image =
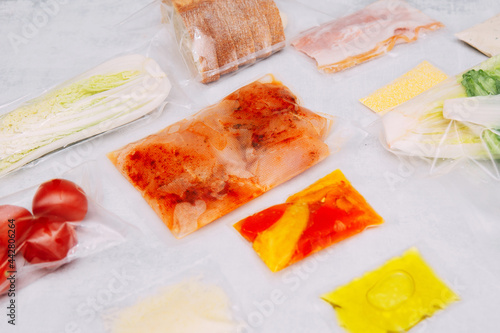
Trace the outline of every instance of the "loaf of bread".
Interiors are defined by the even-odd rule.
[[[257,58],[264,58],[281,49],[285,46],[285,37],[283,24],[279,10],[273,0],[162,0],[168,5],[172,6],[174,11],[172,19],[177,38],[184,56],[189,64],[199,76],[201,82],[206,83],[218,80],[221,75],[235,71],[241,66],[255,62]]]

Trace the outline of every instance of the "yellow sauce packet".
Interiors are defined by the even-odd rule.
[[[404,74],[389,84],[377,90],[365,98],[360,99],[360,102],[378,114],[382,115],[397,106],[405,102],[427,90],[447,78],[447,75],[436,67],[426,61],[424,61],[408,72]]]
[[[438,309],[443,309],[453,302],[459,300],[458,296],[440,280],[423,259],[416,248],[411,248],[400,257],[393,258],[377,269],[367,273],[362,277],[354,280],[321,297],[332,305],[336,312],[340,325],[352,333],[383,333],[407,331],[422,320],[433,315]]]

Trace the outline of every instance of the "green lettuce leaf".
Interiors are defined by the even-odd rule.
[[[500,80],[492,72],[493,76],[487,71],[481,70],[471,70],[462,75],[463,79],[461,83],[466,89],[467,96],[472,97],[479,96],[496,95],[500,93]]]
[[[481,98],[500,95],[500,55],[497,55],[461,74],[451,77],[419,95],[393,109],[382,118],[387,146],[392,151],[402,155],[419,156],[437,161],[444,159],[459,159],[464,157],[482,160],[493,158],[500,158],[494,146],[493,136],[500,134],[496,125],[491,127],[483,126],[485,122],[497,124],[497,117],[486,113],[496,112],[496,99],[480,100],[473,99],[474,105],[469,105],[472,97]],[[444,112],[446,102],[455,99],[463,100],[451,104],[452,108],[449,113]],[[481,135],[487,129],[493,130],[490,134]],[[479,106],[482,113],[478,114],[474,113]]]
[[[496,156],[500,156],[500,135],[494,132],[496,132],[497,131],[487,130],[483,132],[482,137],[484,141],[487,145],[492,155]]]
[[[461,83],[465,87],[467,95],[470,97],[494,95],[500,94],[500,68],[494,68],[489,70],[471,70],[462,75],[463,79]],[[500,135],[496,134],[497,131],[486,130],[482,135],[483,139],[493,156],[499,156],[500,152]],[[491,108],[488,110],[491,112],[500,113],[500,104],[497,104],[497,107]]]

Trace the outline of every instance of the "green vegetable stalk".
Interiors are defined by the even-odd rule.
[[[500,158],[498,140],[500,117],[500,54],[465,72],[446,80],[387,113],[382,119],[385,131],[385,137],[389,149],[399,154],[429,158],[435,161],[439,159],[457,159],[464,158],[483,159]]]
[[[130,55],[111,60],[50,91],[46,94],[25,103],[20,107],[0,117],[0,176],[52,151],[130,122],[152,111],[162,103],[170,91],[170,83],[165,74],[153,60],[140,55]]]
[[[463,79],[461,83],[466,89],[467,96],[471,97],[496,95],[500,94],[500,64],[499,66],[489,70],[471,70],[462,75]],[[488,147],[493,156],[500,156],[500,135],[497,127],[497,131],[487,130],[483,131],[482,138]],[[500,99],[493,98],[494,104],[477,106],[474,111],[475,113],[479,113],[486,109],[487,110],[486,119],[494,119],[500,117]]]

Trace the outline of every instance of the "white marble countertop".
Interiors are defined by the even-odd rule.
[[[413,328],[410,332],[498,332],[500,304],[500,184],[464,169],[439,177],[428,177],[405,167],[396,157],[383,149],[376,136],[370,135],[360,143],[351,145],[295,178],[180,241],[173,237],[144,201],[114,169],[104,156],[108,152],[156,131],[221,98],[237,88],[267,73],[274,73],[300,96],[305,106],[313,110],[339,116],[365,128],[378,118],[357,101],[426,59],[452,76],[486,59],[482,54],[457,40],[453,34],[500,13],[500,2],[493,0],[410,0],[412,4],[445,24],[446,28],[410,45],[400,45],[386,56],[336,75],[325,75],[317,72],[314,65],[297,52],[289,49],[208,87],[186,92],[186,103],[193,106],[189,109],[179,106],[181,98],[170,104],[154,121],[142,121],[125,128],[65,149],[42,160],[34,165],[0,179],[0,197],[60,175],[60,171],[86,161],[95,161],[95,171],[103,180],[100,200],[103,206],[140,230],[123,245],[74,262],[22,289],[17,296],[17,326],[7,325],[6,299],[0,299],[0,331],[29,333],[104,332],[101,316],[104,310],[117,305],[121,298],[158,280],[165,284],[186,265],[207,257],[215,264],[213,270],[224,276],[233,299],[239,304],[242,319],[263,318],[253,324],[253,331],[270,333],[343,332],[337,323],[334,311],[317,297],[373,269],[412,246],[418,246],[427,260],[461,297],[460,301]],[[148,4],[150,0],[1,0],[0,8],[0,106],[28,95],[33,96],[114,56],[139,49],[150,33],[150,29],[137,30],[133,36],[117,29],[116,24]],[[386,220],[384,224],[334,246],[319,259],[314,256],[277,274],[271,274],[251,249],[231,227],[233,223],[268,206],[282,202],[290,195],[337,168],[341,168],[348,178]],[[371,1],[324,0],[314,5],[324,13],[339,17],[360,8]],[[266,310],[262,309],[276,288],[284,293],[286,301]],[[123,290],[110,294],[107,286],[119,275],[126,276]],[[146,28],[151,21],[147,15],[138,15],[133,21]],[[170,63],[171,68],[179,69],[178,64]],[[42,14],[44,4],[51,7]]]

